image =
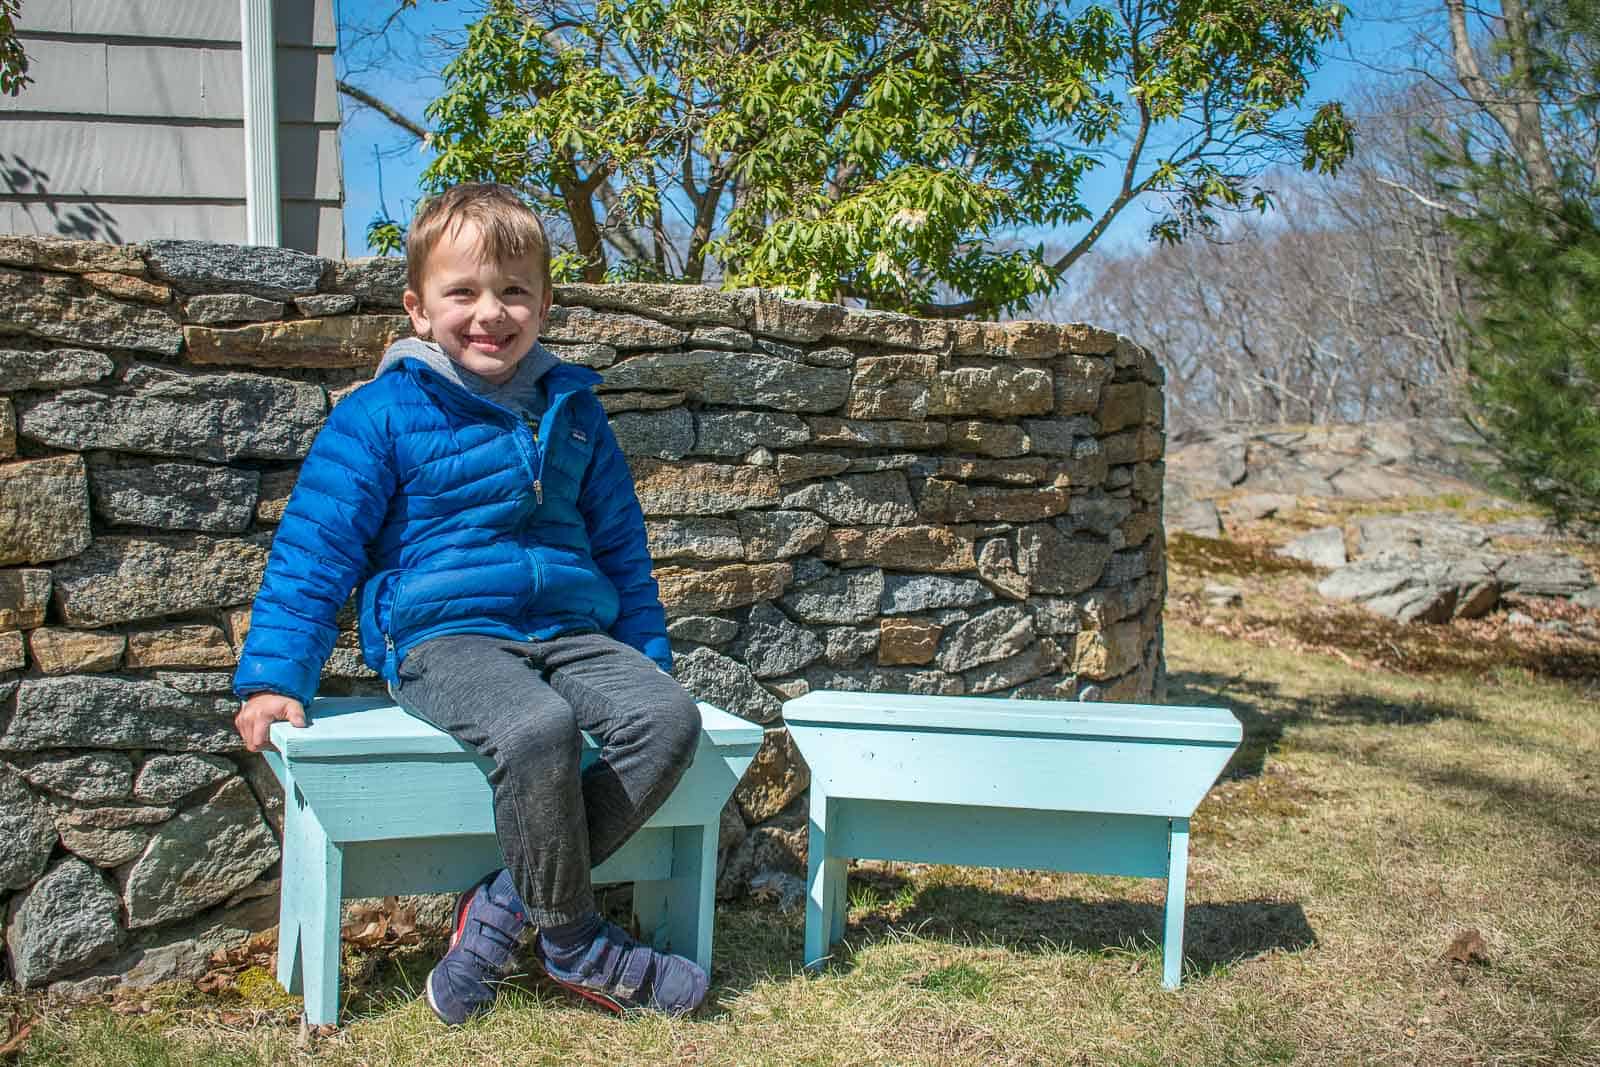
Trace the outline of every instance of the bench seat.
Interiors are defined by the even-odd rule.
[[[312,702],[306,729],[276,722],[269,733],[275,750],[263,753],[286,792],[278,968],[278,980],[292,993],[303,993],[309,1024],[337,1022],[340,910],[344,898],[459,891],[503,864],[495,837],[487,761],[463,744],[383,698],[324,698]],[[702,702],[702,738],[692,764],[665,803],[627,844],[593,871],[596,884],[634,881],[634,911],[641,933],[658,948],[687,955],[709,971],[720,811],[761,744],[763,729]],[[597,759],[598,746],[586,735],[583,767]]]
[[[811,771],[806,965],[818,966],[844,931],[846,905],[845,872],[849,858],[862,858],[1154,877],[1167,879],[1163,984],[1175,989],[1180,979],[1189,818],[1243,738],[1240,724],[1226,709],[819,691],[785,702],[783,719]]]

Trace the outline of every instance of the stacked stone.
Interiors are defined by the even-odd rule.
[[[9,976],[30,987],[70,977],[78,989],[191,974],[217,945],[271,921],[282,807],[272,776],[234,737],[229,682],[273,532],[310,442],[332,405],[367,378],[386,344],[407,332],[400,260],[329,261],[290,251],[169,240],[122,247],[55,239],[0,237],[0,883]],[[559,286],[544,341],[555,353],[604,375],[599,391],[635,475],[682,681],[700,697],[770,727],[766,744],[724,818],[725,890],[740,890],[808,780],[777,722],[782,700],[816,688],[1074,698],[1090,687],[1107,699],[1148,698],[1160,688],[1162,429],[1161,370],[1132,342],[1079,324],[944,322],[681,285]],[[360,655],[349,607],[322,683],[325,694],[380,691]]]

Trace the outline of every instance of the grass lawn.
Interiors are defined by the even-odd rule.
[[[0,1014],[36,1019],[18,1064],[704,1064],[1600,1064],[1600,718],[1595,676],[1566,669],[1543,673],[1538,656],[1507,667],[1493,651],[1432,659],[1409,672],[1368,633],[1352,634],[1348,652],[1328,643],[1342,625],[1360,629],[1361,616],[1329,615],[1303,633],[1288,625],[1311,578],[1294,568],[1250,582],[1243,612],[1216,616],[1190,602],[1201,576],[1175,552],[1167,640],[1172,702],[1228,705],[1246,725],[1246,745],[1197,813],[1192,842],[1184,987],[1174,994],[1159,988],[1162,882],[898,864],[864,864],[852,869],[850,925],[838,965],[818,976],[799,973],[804,914],[752,903],[719,908],[713,997],[692,1020],[605,1017],[530,980],[505,991],[494,1013],[459,1030],[441,1028],[415,994],[440,947],[436,939],[402,950],[347,951],[345,1027],[333,1034],[301,1036],[292,1002],[256,969],[214,993],[172,988],[141,1002],[75,1009],[0,999]],[[1456,642],[1470,651],[1489,639],[1467,627]]]

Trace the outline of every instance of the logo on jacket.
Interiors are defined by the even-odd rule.
[[[571,438],[581,443],[587,443],[587,436],[581,429],[573,429],[571,432]]]

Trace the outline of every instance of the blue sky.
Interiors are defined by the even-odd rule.
[[[344,125],[342,136],[345,188],[345,227],[347,256],[367,255],[365,227],[384,206],[394,218],[407,219],[418,196],[417,181],[429,158],[424,151],[414,147],[385,119],[365,107]],[[1392,66],[1394,52],[1409,41],[1406,11],[1423,13],[1410,16],[1434,18],[1437,7],[1422,0],[1402,0],[1398,3],[1351,3],[1352,15],[1346,19],[1346,37],[1312,79],[1311,104],[1345,97],[1362,84],[1376,79],[1369,65]],[[353,73],[351,79],[419,122],[439,84],[436,72],[398,63],[381,68]],[[455,4],[424,1],[406,20],[417,33],[459,30],[466,20]],[[1136,203],[1124,210],[1103,241],[1118,245],[1142,241],[1151,217]],[[377,20],[395,9],[397,0],[337,0],[342,24]],[[1102,184],[1115,180],[1107,167],[1097,177]],[[1097,200],[1092,183],[1085,201],[1093,207]],[[1034,240],[1056,236],[1064,245],[1069,234],[1030,236]],[[1362,11],[1377,11],[1382,18],[1363,17]],[[349,115],[353,102],[344,98],[341,104]]]

